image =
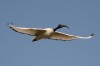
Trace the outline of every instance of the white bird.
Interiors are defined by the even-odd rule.
[[[43,29],[39,28],[30,28],[18,27],[14,26],[16,25],[10,24],[9,27],[13,30],[20,33],[25,34],[31,35],[32,36],[36,36],[33,40],[32,38],[32,42],[35,41],[37,41],[41,39],[49,39],[62,40],[66,41],[67,40],[81,39],[89,39],[93,37],[95,35],[93,34],[89,35],[91,36],[85,37],[77,36],[63,33],[61,32],[59,32],[56,30],[64,27],[70,28],[68,26],[60,24],[55,28],[54,29],[52,28],[47,28]]]

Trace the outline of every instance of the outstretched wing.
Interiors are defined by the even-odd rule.
[[[67,40],[81,39],[88,39],[92,38],[94,34],[89,35],[91,36],[85,37],[78,36],[66,34],[59,32],[56,31],[56,33],[55,31],[49,39],[62,40],[66,41]]]
[[[41,33],[45,32],[45,30],[37,28],[29,28],[17,27],[14,25],[9,25],[10,28],[15,31],[23,34],[27,34],[33,36],[35,36]]]

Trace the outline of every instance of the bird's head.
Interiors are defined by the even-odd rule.
[[[69,27],[65,25],[61,24],[60,24],[53,30],[56,31],[58,29],[65,27],[69,29]]]
[[[61,24],[59,24],[58,27],[58,29],[61,28],[65,27],[69,29],[69,27],[65,25]]]

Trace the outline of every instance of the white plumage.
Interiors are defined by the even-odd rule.
[[[58,29],[63,27],[67,27],[68,29],[68,26],[60,24],[54,29],[52,28],[47,28],[43,29],[39,28],[27,28],[21,27],[17,27],[14,25],[9,25],[10,28],[15,31],[23,34],[27,34],[32,36],[36,36],[36,38],[31,41],[37,41],[41,39],[49,39],[62,40],[66,41],[67,40],[80,39],[88,39],[92,38],[94,34],[89,35],[91,36],[85,37],[77,36],[63,33],[61,32],[55,31]]]

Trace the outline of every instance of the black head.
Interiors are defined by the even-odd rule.
[[[56,31],[58,29],[65,27],[70,28],[68,26],[61,24],[59,24],[55,29],[54,27],[54,31]]]
[[[60,25],[59,23],[58,28],[62,28],[65,27],[70,28],[68,26],[61,24]]]

